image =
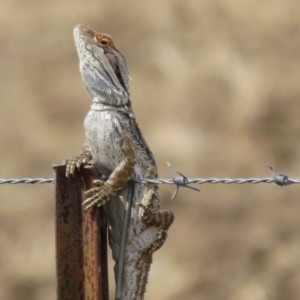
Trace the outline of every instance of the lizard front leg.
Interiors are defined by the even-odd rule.
[[[88,163],[92,158],[92,157],[87,141],[85,141],[85,142],[79,155],[79,156],[72,157],[65,160],[63,164],[66,165],[66,177],[70,177],[70,175],[74,175],[75,169],[76,168],[78,168],[79,169],[81,165]]]
[[[107,181],[97,180],[92,181],[96,187],[89,190],[85,193],[89,198],[84,201],[83,204],[86,210],[94,206],[102,206],[126,186],[133,173],[136,162],[136,156],[135,158],[134,148],[133,144],[128,137],[125,137],[122,146],[122,150],[124,154],[125,158],[111,174]]]

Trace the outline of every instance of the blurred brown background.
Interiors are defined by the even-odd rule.
[[[83,121],[91,102],[82,84],[78,69],[78,60],[72,36],[73,27],[78,23],[88,25],[98,31],[112,35],[118,48],[124,53],[133,79],[131,83],[133,107],[140,126],[157,160],[161,178],[169,178],[166,161],[171,163],[175,171],[179,170],[190,177],[271,177],[266,163],[272,164],[278,172],[286,173],[293,178],[300,177],[300,2],[296,0],[238,0],[134,1],[2,0],[0,8],[0,134],[1,178],[53,177],[52,165],[78,153],[84,140]],[[182,188],[174,201],[169,201],[174,187],[162,186],[162,205],[175,211],[176,222],[171,228],[167,242],[155,255],[145,299],[203,299],[258,300],[263,299],[288,300],[300,298],[300,263],[299,186],[281,187],[262,185],[201,185],[201,194]],[[2,185],[0,191],[0,300],[55,300],[54,205],[53,185]],[[111,299],[115,293],[111,278]]]

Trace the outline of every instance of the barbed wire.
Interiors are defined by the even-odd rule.
[[[267,184],[274,183],[280,186],[285,186],[295,184],[300,184],[300,178],[296,179],[293,179],[286,175],[282,174],[277,174],[274,169],[271,165],[267,165],[271,171],[273,177],[269,178],[234,178],[236,179],[228,178],[200,178],[190,179],[186,176],[179,172],[178,171],[179,176],[175,177],[171,165],[167,163],[171,179],[152,179],[154,180],[144,178],[140,179],[132,179],[133,182],[138,183],[144,183],[163,184],[176,185],[176,189],[172,197],[172,200],[176,196],[179,189],[181,187],[189,188],[198,191],[200,190],[195,187],[189,185],[194,184],[227,184],[259,184],[263,183]],[[22,178],[20,179],[0,179],[0,185],[5,184],[44,184],[49,183],[54,184],[54,178],[47,179],[43,178]]]

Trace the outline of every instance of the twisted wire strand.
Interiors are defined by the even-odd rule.
[[[197,178],[193,179],[187,179],[186,183],[182,185],[195,184],[244,184],[248,183],[252,184],[267,183],[274,183],[278,184],[277,179],[271,178],[237,178],[233,179],[229,178]],[[3,184],[44,184],[48,183],[53,184],[55,179],[51,178],[49,179],[39,178],[22,178],[20,179],[0,179],[0,185]],[[173,179],[157,179],[153,180],[149,179],[132,179],[133,182],[140,183],[166,184],[171,185],[178,185]],[[300,179],[293,179],[288,177],[289,184],[300,184]],[[281,185],[287,185],[286,183]]]
[[[267,183],[274,183],[278,184],[277,179],[271,178],[238,178],[234,179],[228,178],[198,178],[194,179],[187,179],[186,183],[182,185],[195,184],[208,184],[206,183],[213,184],[244,184],[248,183],[252,184]],[[133,179],[134,182],[139,183],[144,183],[163,184],[176,185],[178,184],[172,180],[174,179],[157,179],[153,180],[147,179],[143,179],[139,180]],[[300,178],[298,179],[294,179],[288,178],[289,180],[289,184],[300,184]],[[288,185],[283,183],[282,185]]]
[[[175,197],[178,191],[179,187],[186,187],[198,191],[200,190],[196,188],[189,185],[192,184],[224,184],[254,184],[267,183],[265,184],[275,183],[280,186],[283,186],[295,184],[300,184],[300,178],[296,179],[293,179],[283,174],[276,174],[275,170],[271,165],[267,165],[271,171],[272,175],[272,178],[234,178],[236,179],[228,178],[202,178],[190,179],[178,171],[179,176],[175,177],[171,165],[167,163],[169,170],[171,178],[169,179],[132,179],[131,182],[146,184],[144,183],[163,184],[176,185],[177,189],[173,195],[173,199]],[[0,184],[39,184],[54,183],[54,179],[34,178],[22,178],[20,179],[0,179]]]
[[[23,178],[19,179],[0,179],[0,185],[3,184],[44,184],[49,183],[53,184],[54,183],[54,179],[53,178],[49,179],[39,178]]]

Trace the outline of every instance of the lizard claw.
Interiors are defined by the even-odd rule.
[[[89,190],[85,192],[85,196],[89,197],[82,203],[85,207],[86,210],[95,206],[99,207],[103,205],[113,197],[114,193],[115,192],[111,189],[111,185],[109,183],[99,180],[94,180],[93,182],[96,187],[92,188]]]
[[[70,178],[70,175],[74,176],[75,168],[80,169],[81,166],[89,162],[91,158],[85,155],[78,155],[80,156],[76,156],[69,158],[67,158],[64,162],[65,167],[66,165],[66,177]]]
[[[77,156],[66,159],[63,164],[66,165],[66,177],[70,178],[70,175],[74,175],[75,170],[76,168],[78,169],[83,165],[89,162],[92,158],[91,151],[90,153],[89,147],[87,142],[85,142],[82,149],[80,154]]]
[[[74,175],[75,170],[76,168],[78,169],[84,164],[87,162],[85,157],[80,156],[76,156],[65,160],[63,164],[66,165],[66,177],[70,178],[70,175]]]

